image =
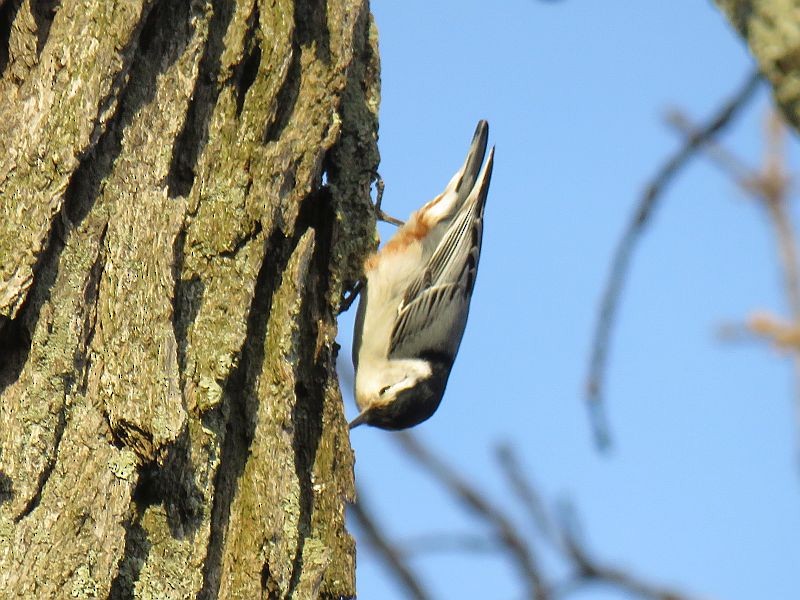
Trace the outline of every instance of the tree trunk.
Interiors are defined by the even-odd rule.
[[[800,131],[800,2],[796,0],[715,0],[720,9],[724,12],[735,29],[741,34],[758,63],[760,70],[772,85],[775,98],[785,117],[796,129]]]
[[[355,544],[344,528],[344,504],[354,498],[353,461],[335,369],[336,311],[343,289],[359,277],[360,259],[375,243],[369,189],[378,161],[376,142],[379,85],[377,43],[366,0],[126,0],[0,1],[0,542],[0,598],[301,598],[354,596]]]

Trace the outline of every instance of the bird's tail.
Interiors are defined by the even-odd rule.
[[[454,175],[443,192],[424,206],[422,210],[428,214],[435,223],[444,220],[448,220],[458,213],[469,197],[476,184],[486,152],[488,140],[488,122],[482,119],[477,125],[466,159],[462,166]]]
[[[468,154],[462,167],[455,175],[448,186],[449,189],[452,185],[460,200],[459,205],[463,202],[470,193],[474,187],[483,162],[487,147],[489,126],[487,120],[480,120],[477,125],[475,130]]]

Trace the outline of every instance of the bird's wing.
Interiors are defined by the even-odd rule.
[[[389,358],[417,358],[426,353],[435,353],[455,356],[465,327],[469,298],[463,287],[456,284],[449,284],[441,286],[426,288],[418,297],[399,312],[392,334],[389,354]]]
[[[425,352],[439,352],[454,356],[458,349],[466,324],[469,304],[474,286],[481,249],[484,208],[492,171],[494,149],[492,149],[468,198],[434,251],[426,268],[409,286],[400,305],[392,333],[388,356],[395,358],[416,357]]]

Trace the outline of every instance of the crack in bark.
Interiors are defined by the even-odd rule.
[[[36,51],[37,57],[41,55],[41,52],[45,45],[49,37],[50,29],[56,13],[62,0],[38,0],[31,3],[31,13],[36,24],[37,46]]]
[[[134,451],[139,458],[144,457],[151,457],[156,455],[156,444],[152,430],[126,419],[120,419],[113,424],[108,413],[103,411],[115,442],[115,446],[120,449],[128,448]]]
[[[105,240],[108,229],[108,223],[106,220],[98,240],[98,253],[95,261],[91,268],[84,292],[84,304],[87,308],[84,315],[83,332],[81,343],[76,347],[73,357],[73,372],[80,377],[79,392],[84,395],[88,389],[89,359],[89,349],[95,336],[97,320],[97,308],[99,301],[100,282],[106,265],[106,258],[104,250]],[[74,381],[69,381],[65,387],[65,397],[71,393]]]
[[[295,23],[295,35],[294,39],[299,46],[309,46],[313,45],[317,58],[326,65],[330,65],[331,58],[330,35],[328,27],[328,3],[324,0],[307,0],[303,2],[296,2],[294,15]]]
[[[236,113],[237,119],[241,114],[247,92],[255,81],[261,61],[262,53],[257,32],[259,27],[260,15],[258,2],[253,2],[251,14],[247,18],[247,29],[245,34],[246,46],[244,50],[242,61],[234,67],[230,82],[236,87]]]
[[[207,142],[210,118],[217,103],[221,88],[218,83],[221,66],[220,60],[224,46],[224,38],[234,13],[234,3],[223,0],[213,0],[212,4],[213,15],[209,24],[209,32],[204,47],[194,88],[183,127],[173,146],[171,163],[167,178],[168,194],[170,198],[189,195],[194,182],[196,163]]]
[[[134,597],[136,585],[154,544],[150,540],[150,532],[141,524],[148,506],[163,505],[167,525],[173,538],[178,540],[195,534],[202,524],[204,500],[202,492],[195,483],[195,470],[191,460],[191,442],[188,427],[171,448],[162,466],[155,461],[141,467],[139,479],[132,495],[135,513],[129,522],[125,524],[125,543],[117,573],[112,581],[109,594],[109,600],[126,600]]]
[[[276,110],[274,116],[266,124],[263,140],[265,144],[279,140],[283,131],[288,124],[293,113],[299,96],[302,70],[300,59],[301,55],[300,45],[297,40],[297,25],[295,25],[293,36],[290,64],[283,81],[276,95]]]
[[[185,220],[175,239],[173,246],[172,274],[174,285],[172,303],[173,307],[172,322],[173,333],[175,337],[179,380],[182,402],[185,409],[186,403],[185,389],[186,379],[185,372],[189,325],[194,322],[202,300],[203,288],[202,280],[197,276],[184,281],[181,276],[185,260],[184,250],[187,233],[187,224]]]
[[[130,37],[126,48],[122,49],[119,53],[123,63],[111,84],[105,97],[99,101],[93,129],[89,143],[81,159],[90,154],[102,157],[104,153],[100,151],[100,142],[108,133],[117,129],[118,143],[125,125],[129,123],[142,103],[136,103],[132,110],[126,115],[124,108],[130,92],[137,78],[134,71],[139,55],[141,35],[148,23],[154,7],[154,2],[163,0],[150,0],[143,2],[141,17]],[[114,105],[116,100],[116,105],[113,115],[107,119],[103,118]],[[119,147],[109,163],[108,172],[113,161],[119,155]],[[162,69],[154,69],[160,74],[166,67]],[[120,121],[123,126],[117,126]]]
[[[29,333],[22,326],[21,311],[14,320],[5,316],[0,316],[0,356],[4,357],[3,363],[0,367],[0,395],[19,378],[29,353],[31,341]]]
[[[125,526],[125,541],[124,548],[117,573],[111,583],[109,594],[109,600],[128,600],[135,597],[135,584],[139,579],[142,569],[153,545],[148,540],[146,530],[140,525],[141,513],[136,515],[132,521]]]
[[[12,521],[16,524],[29,515],[38,507],[41,501],[43,490],[51,475],[57,463],[59,449],[67,423],[66,413],[67,409],[66,404],[62,403],[61,408],[58,414],[58,420],[54,434],[53,445],[53,450],[44,468],[39,475],[35,492],[20,512]]]
[[[296,402],[293,407],[292,416],[294,432],[293,443],[295,470],[299,485],[299,516],[297,528],[297,542],[286,598],[292,598],[303,573],[303,555],[306,539],[312,534],[314,505],[313,472],[317,452],[322,435],[325,389],[332,357],[327,346],[318,351],[315,345],[305,344],[298,348],[298,361],[294,368]],[[305,330],[300,339],[318,340],[319,324],[323,316],[331,310],[326,301],[330,280],[330,255],[335,217],[330,191],[325,187],[306,197],[302,204],[296,228],[304,233],[309,228],[314,230],[315,241],[308,281],[301,302],[300,328]]]
[[[71,227],[67,225],[66,203],[62,207],[62,212],[52,221],[47,240],[33,267],[33,280],[26,297],[14,319],[5,319],[0,328],[0,349],[8,359],[0,371],[0,395],[9,386],[17,381],[29,357],[33,336],[42,308],[49,298],[49,293],[56,280],[61,255]]]
[[[301,60],[303,47],[313,46],[317,56],[327,66],[331,61],[330,36],[327,26],[327,3],[317,0],[296,3],[294,14],[294,24],[292,32],[292,48],[290,62],[284,79],[276,96],[276,113],[265,126],[263,139],[265,143],[277,141],[293,115],[300,92],[302,69]]]
[[[195,533],[202,523],[203,509],[203,497],[202,492],[195,483],[195,469],[191,459],[191,442],[189,433],[187,428],[170,449],[162,465],[155,461],[142,467],[139,481],[133,495],[137,506],[141,512],[148,506],[162,504],[165,511],[170,532],[175,539],[182,539]]]
[[[20,7],[22,4],[22,0],[9,0],[4,4],[0,3],[0,76],[4,76],[10,59],[10,51],[9,46],[11,34],[12,24]]]
[[[181,0],[156,0],[149,11],[143,18],[137,39],[138,45],[132,57],[128,82],[120,97],[121,113],[124,127],[132,123],[140,108],[154,99],[157,89],[157,79],[164,73],[181,57],[192,36],[193,30],[191,23],[191,4]]]
[[[224,387],[226,400],[218,409],[224,422],[224,431],[219,464],[215,478],[214,493],[208,548],[203,570],[203,585],[197,597],[202,600],[216,598],[219,591],[222,560],[232,504],[249,455],[255,428],[255,415],[257,408],[257,374],[253,373],[264,360],[264,343],[274,294],[281,285],[283,274],[299,237],[288,238],[278,229],[265,243],[265,250],[247,320],[247,330],[240,354],[239,364],[231,373]]]
[[[317,323],[322,313],[328,309],[326,302],[330,255],[329,248],[335,222],[330,192],[325,189],[308,195],[302,203],[292,236],[288,238],[277,229],[268,240],[249,313],[247,330],[238,365],[225,386],[227,401],[220,409],[225,420],[225,432],[216,479],[208,551],[204,565],[204,584],[197,598],[204,599],[215,598],[219,590],[219,576],[232,503],[248,458],[256,425],[258,370],[264,359],[264,342],[271,313],[273,296],[280,287],[289,261],[300,240],[310,227],[321,237],[321,243],[316,243],[312,261],[315,266],[302,301],[300,326],[307,329],[303,338],[317,340]],[[312,474],[319,442],[321,438],[324,388],[330,357],[324,353],[316,357],[315,346],[298,347],[300,359],[295,371],[297,401],[293,409],[295,469],[300,487],[300,514],[298,526],[298,540],[286,597],[291,598],[302,576],[302,557],[306,538],[311,534],[314,499]],[[266,576],[262,581],[270,582],[269,567],[265,564]],[[314,442],[300,444],[300,439]]]
[[[0,470],[0,507],[3,504],[12,500],[14,496],[13,481],[6,473]]]
[[[268,562],[263,565],[261,576],[261,586],[262,590],[266,595],[267,600],[279,600],[280,596],[280,589],[278,584],[272,575]]]
[[[240,251],[252,241],[261,235],[263,227],[260,221],[254,221],[252,230],[246,233],[239,239],[235,243],[233,248],[229,250],[223,250],[218,253],[218,257],[231,259],[236,257]]]
[[[71,393],[75,378],[64,375],[64,396],[60,403],[53,440],[48,459],[39,475],[34,493],[19,513],[13,518],[16,524],[33,512],[40,503],[44,487],[49,479],[57,462],[60,443],[67,424],[67,400]],[[83,366],[90,342],[94,334],[94,320],[90,317],[96,310],[97,297],[99,289],[99,282],[105,263],[102,251],[102,245],[105,239],[106,227],[104,227],[98,240],[99,249],[97,257],[90,271],[84,294],[84,304],[87,308],[84,319],[82,341],[75,349],[73,360],[75,366],[74,373],[80,373]],[[48,270],[54,281],[58,271],[58,265],[57,260],[55,266]],[[54,229],[55,238],[61,240],[59,254],[64,245],[62,234]],[[34,318],[38,320],[38,311],[44,303],[43,301],[36,309],[36,314]],[[27,312],[23,311],[20,318],[28,318]],[[85,378],[82,382],[85,391]],[[40,277],[40,285],[44,285]],[[30,342],[26,350],[30,350]],[[59,224],[59,228],[66,227]],[[52,283],[48,283],[48,290]]]

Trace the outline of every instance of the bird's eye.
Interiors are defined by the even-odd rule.
[[[379,395],[383,395],[389,390],[391,386],[386,386],[382,388],[381,388],[379,392]]]

